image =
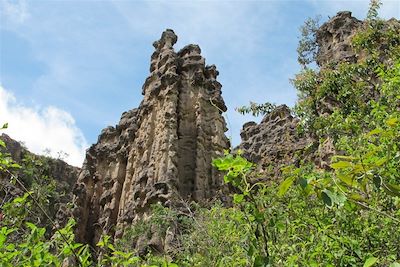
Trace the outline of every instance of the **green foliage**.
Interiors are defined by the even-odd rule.
[[[12,161],[11,157],[6,153],[4,153],[4,149],[6,148],[6,145],[4,141],[0,139],[0,173],[6,170],[10,170],[14,168],[19,168],[19,165]],[[8,123],[4,123],[0,128],[0,131],[8,128]]]
[[[110,266],[114,267],[121,266],[132,266],[137,263],[141,261],[139,257],[135,257],[133,252],[130,252],[130,253],[117,250],[111,242],[110,244],[110,237],[108,236],[102,236],[101,240],[98,242],[97,246],[105,251],[105,252],[100,262],[101,266]]]
[[[46,229],[37,227],[34,223],[26,222],[23,228],[25,232],[21,240],[16,241],[10,236],[16,231],[21,229],[21,227],[17,228],[14,227],[2,226],[0,230],[0,265],[5,267],[10,266],[24,266],[28,267],[35,266],[60,266],[64,260],[76,255],[79,259],[81,267],[92,266],[90,259],[90,254],[87,246],[73,242],[74,236],[72,232],[72,228],[75,223],[73,220],[70,220],[66,227],[59,230],[59,232],[49,240],[45,238]],[[68,238],[68,242],[64,239],[59,237],[62,232],[63,236]]]
[[[301,35],[297,49],[298,57],[298,61],[305,69],[310,63],[315,62],[318,50],[318,46],[316,38],[317,31],[320,26],[319,20],[320,22],[320,16],[313,19],[309,18],[305,21],[304,25],[300,27],[300,31]]]
[[[271,182],[266,185],[252,182],[254,166],[239,155],[227,155],[223,158],[215,160],[213,165],[226,173],[223,179],[237,190],[233,197],[234,209],[245,218],[254,218],[243,224],[249,226],[251,239],[242,241],[241,246],[247,251],[255,239],[254,251],[260,255],[267,255],[269,263],[274,266],[395,266],[400,257],[398,226],[400,222],[400,171],[400,134],[399,130],[400,118],[400,71],[399,62],[400,54],[399,29],[378,19],[376,14],[380,2],[372,1],[366,28],[354,37],[354,48],[361,56],[357,63],[342,63],[336,66],[327,66],[318,71],[306,67],[292,82],[299,91],[299,101],[295,110],[301,121],[301,131],[313,136],[321,144],[331,142],[339,153],[332,158],[330,169],[320,169],[312,162],[301,162],[299,166],[288,166],[283,169],[283,180],[278,186]],[[259,261],[254,257],[247,257],[247,265],[256,265]],[[303,60],[304,66],[312,61]],[[262,226],[264,231],[254,231]],[[236,256],[241,259],[246,257]]]
[[[382,4],[383,3],[379,0],[370,0],[370,6],[367,15],[367,19],[368,21],[375,20],[378,18],[378,13],[379,9]]]
[[[309,183],[315,193],[327,203],[333,204],[337,199],[350,199],[357,202],[365,202],[374,197],[375,190],[380,192],[376,195],[386,202],[393,202],[392,196],[398,196],[400,187],[398,168],[399,164],[399,139],[400,97],[399,93],[400,83],[400,30],[393,25],[380,21],[377,17],[377,10],[379,6],[379,1],[372,1],[367,26],[353,38],[354,48],[361,56],[357,63],[342,63],[334,67],[326,67],[318,72],[308,69],[299,74],[293,82],[300,93],[296,111],[301,120],[302,130],[307,132],[322,143],[326,140],[332,141],[336,149],[341,154],[332,158],[331,168],[335,171],[325,177],[319,177]]]
[[[233,196],[234,203],[240,205],[241,210],[244,212],[247,224],[250,229],[249,244],[248,255],[253,262],[253,266],[264,266],[270,263],[269,242],[269,234],[265,223],[268,219],[265,212],[267,207],[263,201],[259,198],[255,198],[255,192],[259,190],[264,192],[266,185],[262,183],[252,184],[249,179],[250,172],[251,172],[254,165],[240,155],[241,151],[238,151],[236,155],[226,153],[225,157],[213,160],[213,164],[219,171],[226,171],[224,178],[225,183],[234,185],[233,186],[240,191]]]
[[[320,170],[316,170],[312,164],[297,168],[290,166],[284,170],[286,179],[279,184],[272,182],[265,184],[251,184],[251,170],[253,166],[239,155],[227,155],[223,158],[214,161],[215,166],[226,172],[225,181],[240,189],[241,194],[236,194],[233,199],[235,206],[229,209],[221,208],[217,211],[217,215],[224,215],[225,209],[229,212],[229,217],[220,216],[216,218],[215,214],[208,214],[209,217],[201,221],[201,227],[205,227],[203,221],[207,222],[206,226],[207,232],[195,230],[193,236],[197,237],[196,247],[220,251],[235,248],[234,243],[243,249],[237,249],[208,262],[213,257],[207,254],[206,258],[195,259],[213,266],[258,266],[257,258],[252,255],[263,255],[266,243],[269,250],[269,265],[275,266],[359,266],[364,264],[372,264],[375,258],[383,266],[387,266],[400,258],[398,247],[398,242],[400,235],[398,231],[398,222],[392,218],[348,200],[345,195],[334,187],[329,187],[333,174]],[[218,265],[218,262],[233,254],[244,265]],[[377,195],[373,195],[367,204],[373,207],[382,201]],[[385,202],[386,213],[394,205],[399,206],[399,198],[396,202]],[[319,189],[318,197],[323,201],[315,201],[314,192]],[[209,240],[222,239],[220,243],[213,243]],[[211,226],[216,222],[221,227],[216,229]],[[266,234],[264,238],[261,225],[264,229]],[[295,183],[299,187],[290,187]],[[242,178],[242,183],[238,177]]]
[[[4,210],[7,219],[14,215],[21,221],[26,221],[23,223],[17,223],[17,220],[9,221],[2,221],[0,225],[0,265],[5,267],[10,266],[61,266],[64,261],[75,266],[87,267],[92,266],[129,266],[154,267],[158,266],[173,267],[178,267],[165,258],[150,257],[144,261],[132,252],[127,252],[117,249],[111,241],[109,236],[103,236],[97,245],[98,251],[101,251],[101,259],[95,264],[92,260],[92,256],[88,246],[75,242],[75,237],[73,231],[76,222],[71,218],[65,227],[57,230],[55,234],[50,238],[46,238],[46,229],[38,227],[25,219],[21,220],[27,214],[23,212],[29,195],[28,193],[22,197],[15,198]]]
[[[249,249],[250,240],[252,235],[252,229],[247,223],[244,213],[235,208],[226,208],[217,203],[211,209],[201,209],[197,210],[196,214],[193,218],[191,231],[182,237],[182,247],[183,251],[178,255],[178,262],[180,266],[250,266],[253,260],[251,255],[252,253]]]
[[[265,115],[269,114],[270,113],[276,108],[276,104],[274,104],[267,102],[262,104],[258,104],[254,102],[250,102],[250,105],[248,106],[244,106],[236,108],[234,109],[238,112],[243,115],[250,114],[254,116]]]
[[[287,197],[295,183],[307,199],[316,197],[335,214],[335,221],[342,217],[348,218],[347,223],[354,222],[345,237],[351,237],[356,233],[367,236],[369,244],[368,248],[360,238],[352,237],[367,252],[372,253],[344,265],[354,265],[361,260],[364,266],[382,265],[387,266],[399,257],[398,234],[392,231],[400,222],[399,202],[400,190],[399,170],[400,162],[400,131],[399,127],[400,113],[400,40],[400,31],[392,24],[381,21],[376,17],[380,2],[372,0],[366,27],[353,38],[353,47],[361,57],[354,63],[342,63],[336,66],[326,66],[319,71],[304,69],[292,82],[299,91],[299,101],[295,110],[301,121],[301,131],[306,132],[321,143],[332,142],[338,154],[331,159],[330,170],[319,169],[312,162],[308,164],[302,163],[299,167],[289,166],[283,170],[285,180],[279,186],[278,195]],[[382,249],[378,240],[389,240],[390,245]],[[376,229],[381,229],[380,234],[376,234]],[[362,250],[356,250],[358,256]]]

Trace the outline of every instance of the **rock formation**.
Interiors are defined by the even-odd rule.
[[[242,142],[239,147],[244,152],[244,156],[249,160],[258,164],[258,168],[265,174],[275,177],[279,176],[279,170],[282,165],[296,164],[298,160],[307,158],[312,160],[320,167],[327,167],[329,164],[329,159],[335,152],[331,139],[328,138],[323,144],[318,144],[318,141],[308,136],[299,136],[296,129],[299,120],[291,115],[289,108],[284,105],[278,107],[272,112],[264,117],[260,124],[253,122],[249,122],[244,125],[241,134]],[[352,49],[351,40],[357,31],[362,27],[364,22],[352,17],[351,12],[340,12],[319,28],[316,34],[316,41],[318,45],[318,51],[316,59],[318,65],[322,67],[340,62],[355,62],[357,59],[357,55]],[[323,98],[317,104],[319,115],[323,116],[324,113],[331,113],[338,104],[332,99]],[[314,150],[311,155],[308,154],[309,150]]]
[[[292,116],[289,108],[285,105],[281,105],[264,117],[262,121],[258,124],[254,122],[249,122],[243,125],[241,133],[242,142],[239,147],[244,153],[242,155],[252,162],[257,164],[258,170],[263,173],[272,177],[278,177],[280,173],[279,170],[282,165],[295,164],[298,159],[296,153],[304,151],[308,146],[312,144],[312,140],[306,137],[302,137],[297,134],[297,125],[300,120]]]
[[[317,64],[321,67],[334,65],[340,62],[350,62],[354,63],[363,58],[364,55],[358,54],[353,50],[352,43],[352,39],[359,30],[368,26],[368,21],[362,21],[352,16],[352,13],[348,11],[342,11],[321,26],[316,33],[316,40],[318,47],[318,51],[316,59]],[[393,18],[382,23],[382,27],[387,31],[400,32],[400,21],[394,18]],[[385,51],[388,45],[394,45],[392,44],[387,44],[383,39],[381,44],[382,48],[381,51]],[[384,61],[385,57],[380,59]]]
[[[229,142],[224,133],[227,129],[222,114],[226,109],[221,93],[221,85],[216,79],[219,74],[214,65],[206,66],[198,45],[188,45],[176,53],[173,48],[178,38],[172,30],[165,30],[159,41],[154,42],[155,51],[151,57],[150,75],[145,81],[142,92],[144,98],[139,107],[124,113],[118,125],[104,129],[95,144],[88,149],[83,167],[74,191],[76,196],[74,214],[78,222],[77,237],[79,241],[94,245],[102,234],[108,234],[112,236],[120,236],[124,228],[145,214],[152,203],[161,203],[167,206],[179,199],[202,201],[214,197],[222,183],[221,176],[211,166],[212,159],[222,154],[223,150],[229,147]]]
[[[318,30],[316,35],[316,39],[318,46],[317,65],[322,66],[328,63],[335,63],[347,61],[350,62],[355,62],[357,59],[356,53],[352,50],[351,39],[362,26],[364,22],[352,17],[352,12],[346,11],[338,12],[337,15],[332,18],[321,26]]]

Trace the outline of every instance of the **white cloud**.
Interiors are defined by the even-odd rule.
[[[67,154],[64,158],[65,161],[72,165],[80,167],[82,165],[86,149],[88,145],[80,129],[76,127],[73,117],[67,112],[58,108],[51,106],[45,108],[33,107],[28,107],[21,104],[16,100],[15,96],[0,85],[0,124],[8,122],[9,126],[5,133],[14,139],[23,142],[30,151],[39,154],[44,154],[46,149],[50,149],[51,156],[58,157],[58,153],[62,152]]]
[[[19,24],[23,23],[28,19],[30,15],[29,15],[27,2],[23,0],[16,1],[4,0],[0,0],[0,15],[4,18],[6,22],[13,24]]]
[[[265,47],[264,39],[268,34],[277,24],[281,22],[279,14],[276,12],[282,4],[278,1],[274,1],[266,3],[258,3],[242,1],[229,2],[225,1],[191,1],[187,2],[183,1],[156,1],[142,2],[140,5],[136,2],[122,1],[112,1],[114,7],[127,22],[133,32],[143,35],[159,37],[162,31],[168,28],[172,28],[178,35],[178,45],[181,44],[185,45],[190,43],[199,44],[203,51],[203,55],[208,59],[208,54],[222,54],[226,58],[232,58],[232,53],[236,53],[236,58],[247,52],[253,52],[258,49]],[[260,21],[264,21],[264,23],[260,25]]]

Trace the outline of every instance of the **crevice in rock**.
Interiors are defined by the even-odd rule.
[[[195,113],[192,112],[193,106],[193,100],[187,87],[181,85],[178,90],[179,93],[178,98],[177,112],[178,120],[177,135],[178,133],[178,145],[177,149],[178,157],[178,190],[185,199],[190,196],[194,190],[195,182],[196,157],[197,139],[196,127],[195,122],[196,122]]]

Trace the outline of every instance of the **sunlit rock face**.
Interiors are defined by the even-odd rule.
[[[88,149],[84,164],[74,191],[75,195],[74,217],[78,220],[77,237],[79,241],[95,245],[102,234],[120,237],[124,228],[146,214],[153,203],[161,203],[167,206],[177,200],[185,200],[204,201],[214,197],[222,184],[221,176],[211,165],[212,159],[221,155],[224,149],[229,148],[229,141],[224,134],[227,129],[222,113],[227,110],[221,95],[221,85],[216,79],[219,74],[214,65],[206,66],[198,45],[188,45],[176,53],[173,48],[178,38],[172,30],[165,30],[158,41],[154,42],[155,51],[151,57],[150,74],[143,86],[143,100],[138,108],[124,113],[118,125],[104,129],[100,135],[97,142]]]

